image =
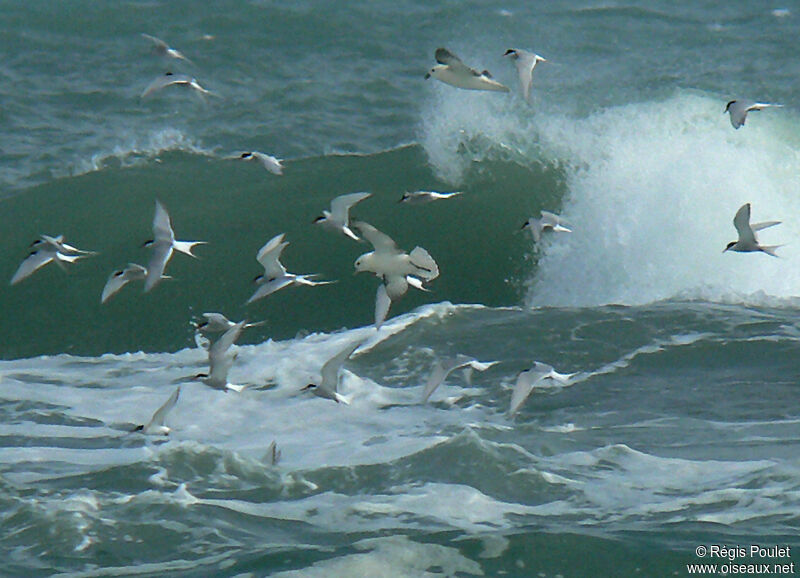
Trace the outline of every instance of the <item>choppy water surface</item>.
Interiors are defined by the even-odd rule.
[[[289,7],[266,2],[0,5],[0,184],[1,273],[9,280],[39,234],[64,234],[71,244],[100,252],[61,270],[51,264],[18,285],[0,287],[0,524],[2,557],[7,575],[566,576],[682,576],[697,559],[697,545],[795,544],[800,480],[797,372],[799,275],[797,66],[792,50],[799,22],[791,6],[675,4],[512,3],[296,3]],[[373,194],[352,212],[393,237],[406,251],[419,244],[433,255],[442,271],[427,293],[413,291],[393,305],[387,325],[371,327],[377,279],[352,273],[355,258],[370,249],[310,224],[336,195],[364,190]],[[177,254],[168,267],[172,278],[146,295],[133,283],[102,306],[99,295],[111,270],[146,258],[155,198],[167,205],[178,239],[205,239],[197,261]],[[246,391],[225,394],[190,379],[208,366],[189,323],[206,310],[266,322],[243,333],[230,377]],[[287,289],[247,306],[260,267],[254,255],[268,239],[283,231],[290,243],[282,256],[288,270],[338,281],[323,287]],[[513,88],[509,95],[462,91],[422,78],[440,45]],[[733,214],[750,201],[754,221],[783,220],[761,235],[781,256],[721,253],[734,237]],[[517,374],[538,360],[575,375],[567,387],[537,387],[516,418],[506,413]],[[342,372],[342,405],[301,392],[329,358],[356,339],[364,343]],[[469,379],[455,371],[424,405],[421,392],[436,360],[460,353],[497,364]],[[521,100],[514,67],[501,56],[509,46],[536,50],[550,61],[536,68],[532,103]],[[168,70],[191,74],[216,95],[205,101],[178,89],[139,99],[149,81]],[[573,230],[535,244],[520,225],[543,208],[562,214]],[[778,102],[786,107],[751,114],[745,127],[734,132],[722,110],[732,97]],[[180,385],[181,393],[164,438],[133,433]],[[229,157],[254,148],[285,159],[283,177]],[[397,204],[404,191],[464,191],[458,198],[418,207]],[[189,64],[155,58],[142,32],[162,37],[193,60]],[[283,457],[273,465],[267,448],[274,440]]]

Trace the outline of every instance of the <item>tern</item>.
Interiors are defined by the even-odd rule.
[[[300,390],[302,391],[309,390],[316,395],[323,398],[332,400],[338,403],[341,402],[347,403],[346,399],[338,393],[339,373],[341,368],[344,363],[363,342],[360,340],[350,344],[325,363],[320,370],[321,376],[321,380],[320,384],[310,383]]]
[[[529,228],[536,242],[541,241],[541,236],[544,230],[549,229],[555,232],[571,232],[573,231],[565,226],[566,222],[559,216],[547,211],[542,210],[540,219],[531,218],[522,225],[521,229]]]
[[[248,304],[265,297],[285,287],[292,285],[303,285],[312,286],[330,284],[334,281],[317,281],[313,279],[319,274],[307,274],[301,275],[288,273],[280,261],[282,250],[290,243],[283,241],[285,233],[281,233],[268,241],[259,251],[256,258],[264,268],[264,274],[258,276],[253,280],[260,285],[246,303]]]
[[[273,156],[257,151],[243,152],[238,158],[244,160],[260,162],[265,169],[274,174],[279,175],[283,174],[283,167],[281,160]]]
[[[375,325],[378,329],[386,317],[392,301],[399,299],[406,293],[409,285],[421,290],[425,290],[423,283],[435,279],[439,274],[438,265],[426,250],[418,246],[409,253],[402,252],[391,238],[368,223],[357,221],[352,224],[374,247],[374,251],[362,255],[354,262],[355,272],[372,272],[383,280],[376,293]]]
[[[215,97],[214,93],[202,87],[195,78],[184,74],[176,74],[168,72],[154,80],[147,86],[140,96],[143,99],[148,97],[154,93],[170,86],[178,86],[190,89],[194,91],[203,98],[210,95]]]
[[[510,417],[515,415],[519,410],[531,392],[533,387],[547,379],[551,379],[565,386],[570,384],[570,380],[575,374],[563,374],[556,372],[552,366],[541,362],[535,361],[532,368],[521,372],[518,376],[516,383],[513,389],[509,412]]]
[[[144,243],[144,245],[152,248],[153,252],[148,264],[145,282],[145,292],[149,292],[164,276],[164,270],[171,257],[174,249],[192,257],[197,258],[192,252],[192,248],[197,245],[207,243],[203,241],[179,241],[175,239],[169,215],[160,201],[156,200],[156,208],[152,226],[154,238]]]
[[[481,362],[466,355],[460,354],[455,357],[437,361],[431,373],[428,378],[422,397],[422,403],[427,402],[430,396],[447,377],[452,372],[459,368],[463,368],[467,370],[473,370],[484,371],[498,362]]]
[[[212,343],[208,349],[209,367],[209,373],[200,373],[193,378],[200,381],[213,388],[225,391],[230,390],[241,392],[245,386],[228,383],[228,374],[236,356],[227,354],[228,350],[238,338],[246,324],[246,321],[241,321],[230,328],[216,341]]]
[[[524,50],[511,48],[506,51],[504,56],[510,56],[515,62],[520,82],[523,92],[524,99],[530,102],[530,94],[532,83],[532,73],[538,62],[547,62],[547,60],[537,54]]]
[[[781,245],[769,246],[763,246],[758,243],[755,232],[770,227],[780,224],[780,221],[772,221],[750,224],[751,204],[746,202],[737,212],[734,218],[733,223],[738,233],[738,240],[728,243],[723,252],[730,250],[740,252],[750,252],[761,251],[772,256],[777,257],[775,250]]]
[[[357,192],[338,196],[331,201],[331,211],[324,210],[322,215],[316,218],[313,222],[341,232],[354,240],[359,241],[359,237],[349,228],[349,211],[352,206],[361,201],[371,196],[370,192]]]
[[[509,88],[494,80],[488,71],[479,72],[465,65],[460,59],[445,48],[438,48],[435,52],[436,65],[425,75],[425,79],[432,77],[444,83],[460,88],[471,90],[510,92]]]
[[[201,315],[205,318],[205,321],[195,324],[196,329],[204,333],[217,333],[226,331],[236,325],[238,323],[228,320],[223,314],[214,312],[208,312]],[[266,321],[259,321],[261,322],[245,323],[242,329],[263,325]]]
[[[31,253],[22,261],[9,283],[13,285],[32,275],[35,271],[52,261],[65,270],[64,263],[73,263],[84,256],[97,254],[94,252],[81,250],[65,243],[63,235],[53,237],[46,235],[41,235],[39,239],[30,244]]]
[[[141,33],[141,36],[147,39],[152,43],[154,52],[160,56],[167,57],[184,61],[188,63],[193,64],[188,58],[179,51],[170,47],[167,43],[160,39],[151,35],[145,33]]]
[[[101,295],[101,303],[105,303],[108,299],[124,287],[128,282],[146,279],[147,273],[147,269],[144,267],[135,263],[130,263],[123,269],[114,271],[109,277]]]
[[[729,113],[732,126],[736,129],[738,129],[745,124],[747,113],[751,111],[756,111],[772,107],[782,107],[782,104],[761,103],[750,100],[733,100],[728,102],[724,111]]]
[[[151,419],[146,425],[139,425],[132,431],[140,431],[145,434],[164,435],[168,435],[171,430],[165,423],[166,416],[174,407],[177,403],[180,393],[180,386],[173,392],[163,405],[156,410]]]
[[[409,204],[426,204],[438,200],[448,199],[462,194],[462,192],[458,191],[446,193],[431,191],[421,191],[405,192],[402,197],[398,202]]]

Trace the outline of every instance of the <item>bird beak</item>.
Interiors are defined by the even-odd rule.
[[[431,75],[429,74],[431,73],[426,73],[424,77],[425,80],[429,79]]]

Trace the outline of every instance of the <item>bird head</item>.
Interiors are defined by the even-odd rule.
[[[734,100],[731,100],[733,101],[728,102],[723,113],[727,113],[732,105],[738,101]]]
[[[731,241],[733,242],[729,242],[723,252],[725,252],[732,248],[736,243],[736,241]]]

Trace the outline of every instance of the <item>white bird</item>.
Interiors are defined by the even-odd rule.
[[[153,239],[145,242],[144,246],[151,247],[153,252],[146,268],[147,272],[145,282],[145,292],[149,292],[164,276],[164,270],[175,249],[196,259],[198,257],[192,253],[192,248],[199,244],[205,244],[205,241],[179,241],[175,239],[174,232],[172,228],[169,215],[160,201],[156,200],[156,208],[152,226],[153,232]]]
[[[317,281],[313,279],[317,274],[298,275],[287,272],[285,268],[280,262],[280,257],[283,250],[289,243],[284,241],[284,232],[269,240],[259,251],[256,258],[264,268],[265,272],[254,279],[260,285],[246,303],[252,302],[265,297],[285,287],[292,285],[302,285],[313,286],[333,283],[333,281]]]
[[[135,263],[130,263],[123,269],[114,271],[109,277],[101,295],[101,303],[105,303],[108,299],[124,287],[129,281],[144,280],[147,275],[147,269],[144,267]]]
[[[180,386],[173,392],[163,405],[156,410],[151,419],[146,425],[139,425],[132,431],[140,431],[145,434],[164,435],[168,435],[171,430],[165,423],[166,416],[174,407],[177,403],[180,393]]]
[[[464,368],[467,370],[473,370],[484,371],[498,362],[481,362],[466,355],[460,354],[455,357],[439,360],[436,363],[428,378],[422,397],[422,403],[427,402],[430,396],[447,377],[453,371],[460,368]]]
[[[95,252],[81,250],[65,243],[63,235],[53,237],[46,235],[41,235],[40,239],[33,242],[30,246],[32,250],[19,266],[9,283],[13,285],[32,275],[35,271],[52,261],[65,270],[64,263],[72,263],[84,256],[96,254]]]
[[[216,96],[214,93],[202,87],[195,78],[184,74],[176,74],[168,72],[163,75],[153,80],[145,89],[139,97],[143,99],[148,97],[154,93],[170,86],[178,86],[190,89],[196,92],[200,97],[211,96]]]
[[[572,232],[572,230],[566,227],[566,221],[553,213],[542,210],[540,219],[531,218],[523,224],[522,229],[529,228],[536,242],[540,242],[542,233],[547,229],[557,232]]]
[[[283,174],[283,167],[281,160],[273,156],[257,151],[243,152],[238,158],[244,160],[255,161],[260,162],[265,169],[274,174],[279,175]]]
[[[339,402],[347,403],[346,399],[338,393],[339,375],[340,370],[345,361],[349,358],[363,341],[359,340],[350,344],[325,363],[321,369],[321,380],[320,384],[310,383],[300,390],[302,391],[309,390],[317,396]]]
[[[421,290],[425,290],[423,283],[435,279],[439,274],[438,265],[426,250],[418,246],[409,253],[400,250],[391,238],[366,222],[357,221],[352,224],[374,247],[374,251],[361,255],[354,263],[356,272],[372,272],[383,280],[383,284],[378,288],[376,299],[375,324],[378,329],[388,313],[391,302],[400,298],[406,293],[409,285]]]
[[[192,62],[184,55],[179,51],[170,47],[167,43],[160,39],[151,35],[145,33],[141,33],[141,36],[152,42],[153,50],[157,55],[185,61],[186,62],[192,64]]]
[[[536,361],[531,369],[523,371],[518,375],[516,383],[513,389],[509,412],[511,416],[515,415],[518,411],[531,392],[533,387],[547,379],[551,379],[565,386],[570,384],[570,379],[576,374],[562,374],[555,371],[553,367],[547,364]]]
[[[421,191],[405,192],[399,202],[409,204],[424,204],[439,200],[448,199],[462,194],[462,192],[458,191],[446,193],[431,191]]]
[[[223,332],[235,326],[238,323],[228,320],[223,314],[214,312],[209,312],[201,314],[206,320],[195,325],[197,330],[206,333],[214,333]],[[243,327],[243,329],[263,325],[266,321],[259,321],[261,322],[246,323]]]
[[[761,251],[777,258],[775,251],[781,245],[769,246],[762,246],[758,242],[755,232],[770,227],[780,224],[780,221],[772,221],[750,224],[751,207],[749,202],[740,207],[734,218],[733,223],[738,233],[738,240],[729,242],[723,252],[730,250],[740,252],[750,252]]]
[[[425,76],[426,79],[432,77],[452,86],[470,90],[476,90],[510,92],[509,88],[494,80],[488,71],[479,72],[465,65],[460,59],[445,48],[438,48],[435,52],[435,58],[438,64],[431,68]]]
[[[729,113],[731,123],[734,128],[738,129],[745,124],[747,113],[751,111],[756,111],[771,107],[782,107],[782,104],[761,103],[750,100],[733,100],[727,103],[724,113],[725,112]]]
[[[241,321],[230,328],[216,341],[212,343],[208,349],[209,367],[209,373],[196,374],[195,379],[201,381],[212,388],[224,391],[230,390],[241,392],[245,386],[228,383],[228,374],[236,356],[226,353],[238,338],[246,325],[246,321]]]
[[[357,192],[338,196],[331,201],[331,211],[323,210],[323,214],[315,219],[313,223],[323,225],[332,229],[337,230],[357,241],[361,239],[349,228],[349,211],[352,206],[361,201],[371,196],[370,192]]]
[[[524,100],[530,101],[530,94],[532,83],[532,76],[535,66],[540,62],[547,62],[547,60],[537,54],[524,50],[511,48],[505,52],[504,56],[511,56],[515,63],[523,92]]]

